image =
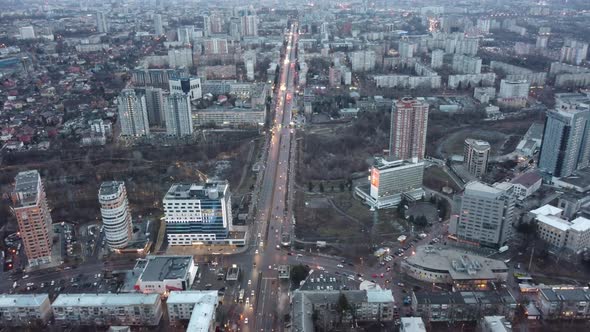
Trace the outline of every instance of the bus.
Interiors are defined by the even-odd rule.
[[[238,303],[243,303],[244,299],[245,290],[243,289],[242,288],[239,292],[238,301]]]

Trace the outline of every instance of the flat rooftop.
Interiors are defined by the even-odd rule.
[[[165,200],[173,200],[177,199],[181,200],[188,199],[209,199],[222,198],[229,185],[225,182],[208,182],[201,184],[173,184],[164,197]]]
[[[102,183],[99,190],[99,195],[103,196],[116,194],[119,190],[120,187],[123,183],[119,181],[108,181]]]
[[[540,288],[539,291],[547,300],[552,301],[557,301],[561,302],[566,301],[574,301],[579,302],[586,301],[590,301],[590,290],[586,287],[578,287],[569,286],[565,287],[552,287]]]
[[[37,170],[31,170],[29,171],[19,172],[15,178],[15,187],[14,191],[18,196],[17,207],[31,205],[36,203],[39,192],[38,193],[41,178]]]
[[[438,246],[428,246],[419,246],[415,248],[415,254],[407,257],[406,263],[415,267],[449,273],[453,280],[469,280],[496,279],[496,274],[491,270],[504,270],[508,271],[508,267],[503,261],[486,258],[446,247]]]
[[[160,299],[160,294],[150,294],[126,293],[124,294],[60,294],[52,304],[53,307],[114,307],[140,305],[155,305]]]
[[[148,256],[146,265],[140,278],[144,282],[150,282],[185,278],[189,270],[193,263],[193,256]]]
[[[575,171],[574,174],[567,177],[562,177],[558,180],[574,187],[579,188],[584,192],[590,190],[590,167]]]
[[[374,160],[373,166],[378,169],[381,170],[399,167],[413,165],[423,165],[423,162],[413,162],[410,160],[405,160],[393,159],[381,157],[375,157]]]
[[[0,297],[0,307],[38,307],[44,302],[49,300],[48,294],[2,294]]]

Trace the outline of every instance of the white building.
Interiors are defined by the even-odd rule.
[[[135,268],[140,269],[143,265],[143,269],[135,285],[135,289],[145,294],[152,293],[163,294],[172,291],[184,291],[190,289],[196,276],[198,267],[196,266],[192,256],[167,256],[162,255],[158,256],[147,256],[145,260],[139,260]]]
[[[96,21],[97,31],[99,33],[107,33],[109,32],[109,28],[106,16],[103,12],[98,11],[95,16]]]
[[[125,248],[128,244],[132,236],[133,232],[132,220],[124,182],[120,181],[110,181],[101,183],[99,191],[99,200],[103,226],[105,238],[108,245],[111,249],[118,249]]]
[[[193,124],[191,114],[191,109],[190,98],[188,94],[180,93],[172,93],[166,98],[167,100],[166,104],[167,106],[165,113],[166,129],[168,135],[181,137],[182,136],[189,136],[193,134]]]
[[[2,294],[0,297],[0,325],[5,326],[25,326],[35,324],[39,321],[43,324],[48,322],[52,315],[51,303],[48,294]]]
[[[184,77],[182,78],[178,77],[174,77],[169,79],[169,90],[171,94],[178,93],[188,94],[191,101],[201,99],[203,94],[202,90],[201,79],[198,77],[190,76],[192,77]]]
[[[513,179],[511,182],[513,186],[514,193],[519,200],[523,200],[529,197],[537,191],[541,186],[542,182],[542,178],[537,171],[532,171],[520,175]]]
[[[163,24],[162,22],[162,18],[161,14],[155,14],[154,17],[154,24],[155,34],[159,36],[164,34]]]
[[[163,201],[166,223],[167,238],[170,245],[185,245],[219,243],[225,243],[228,238],[230,228],[232,224],[231,195],[228,182],[217,181],[200,184],[173,184],[166,194]]]
[[[168,50],[168,63],[171,68],[177,68],[184,67],[189,68],[193,66],[193,58],[192,49],[188,48],[182,48],[178,49],[172,49]]]
[[[52,304],[54,314],[54,318],[57,324],[70,325],[84,325],[103,326],[108,325],[157,326],[160,322],[162,315],[162,308],[160,294],[125,294],[60,294]]]
[[[449,233],[455,233],[459,240],[477,245],[498,248],[504,245],[512,237],[512,224],[514,220],[514,214],[515,198],[511,189],[507,189],[490,186],[480,182],[474,181],[467,184],[461,199],[461,204],[460,213],[457,219],[453,220],[449,228]]]
[[[234,107],[230,108],[222,107],[213,107],[205,109],[200,109],[193,113],[193,118],[194,126],[198,127],[207,125],[226,126],[232,127],[239,126],[246,126],[250,127],[263,126],[266,120],[266,113],[265,109],[261,107],[255,108],[240,108]]]
[[[465,165],[468,171],[476,177],[481,178],[487,171],[487,166],[490,152],[491,148],[490,144],[486,141],[467,138],[464,145],[464,159]]]
[[[181,292],[173,291],[169,295],[167,301],[167,308],[169,320],[173,324],[185,321],[189,321],[187,331],[204,332],[214,332],[216,323],[216,310],[219,302],[218,298],[217,291],[185,291]]]
[[[370,71],[375,68],[376,59],[376,55],[374,51],[370,50],[364,50],[362,51],[357,51],[350,53],[350,59],[352,67],[352,72],[359,72]]]
[[[401,58],[412,58],[414,53],[415,44],[413,44],[407,40],[403,40],[399,42],[399,49],[398,51]]]
[[[128,89],[123,89],[117,99],[118,105],[118,114],[119,116],[118,120],[121,127],[121,136],[132,136],[136,137],[149,135],[149,125],[147,113],[147,108],[145,98],[143,95],[137,96],[134,90]]]
[[[454,54],[452,61],[452,68],[455,72],[463,74],[480,74],[482,65],[482,59],[478,57],[474,57],[468,56],[461,54]]]
[[[254,15],[248,15],[246,16],[242,16],[241,19],[241,35],[244,36],[257,36],[258,34],[258,17]]]
[[[575,40],[571,39],[567,39],[561,49],[560,57],[560,61],[574,64],[579,65],[586,60],[588,52],[588,43]]]
[[[415,159],[411,161],[399,160],[390,161],[382,158],[376,158],[374,166],[372,166],[370,174],[370,183],[368,188],[360,186],[355,189],[355,193],[361,197],[367,204],[378,209],[395,206],[400,202],[403,196],[412,199],[420,199],[424,193],[422,187],[424,163]]]
[[[27,39],[35,39],[36,37],[35,33],[34,28],[33,26],[25,26],[27,27],[23,27],[19,28],[20,35],[20,39],[26,40]]]
[[[424,322],[421,317],[401,317],[400,320],[400,332],[426,332],[426,330]]]
[[[443,66],[444,52],[444,51],[440,49],[435,49],[437,50],[432,51],[431,60],[431,66],[433,69],[437,69]]]
[[[562,209],[547,205],[535,210],[529,212],[534,216],[537,221],[537,233],[541,239],[545,240],[550,245],[554,248],[560,249],[564,248],[570,250],[575,253],[578,253],[585,249],[590,247],[590,220],[582,217],[579,217],[571,221],[562,218]]]
[[[528,97],[529,92],[530,84],[527,80],[519,80],[515,81],[503,79],[501,81],[499,94],[497,95],[501,98]]]

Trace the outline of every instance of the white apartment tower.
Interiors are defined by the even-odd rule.
[[[490,150],[491,148],[489,143],[485,141],[467,138],[464,145],[464,162],[467,169],[470,173],[479,178],[486,173]]]
[[[162,18],[161,14],[155,14],[154,17],[154,24],[155,34],[159,36],[164,34],[163,24],[162,22]]]
[[[141,95],[141,96],[136,95],[135,91],[131,89],[124,89],[118,97],[117,99],[118,103],[118,112],[121,129],[121,135],[135,137],[146,136],[150,134],[145,96]]]
[[[172,93],[167,98],[167,108],[165,113],[167,134],[174,136],[190,136],[193,132],[193,124],[191,116],[191,107],[189,95],[184,93]]]
[[[459,216],[451,225],[448,230],[452,233],[454,229],[458,240],[480,246],[498,248],[504,245],[510,238],[512,234],[512,225],[514,217],[514,210],[516,199],[510,189],[504,189],[500,187],[493,187],[480,182],[475,181],[467,184],[461,199],[461,204]]]
[[[111,181],[107,182],[103,182],[100,187],[98,196],[99,200],[104,232],[107,244],[112,249],[120,249],[127,246],[132,236],[132,220],[128,202],[126,189],[124,183],[120,181]]]

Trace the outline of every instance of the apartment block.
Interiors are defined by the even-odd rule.
[[[60,294],[55,300],[52,305],[54,314],[54,318],[57,324],[66,325],[88,325],[107,326],[111,325],[150,326],[155,326],[159,324],[162,317],[162,308],[160,294]]]

